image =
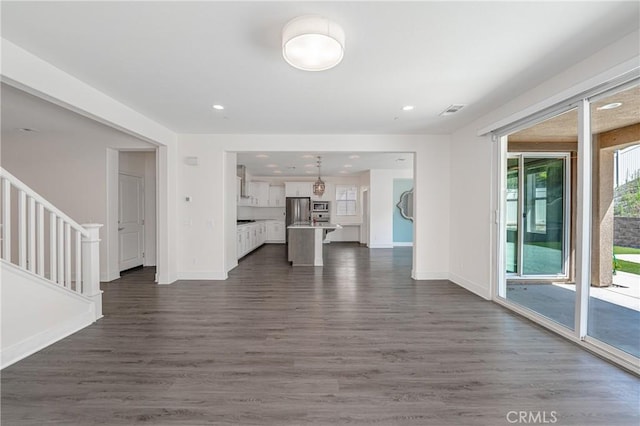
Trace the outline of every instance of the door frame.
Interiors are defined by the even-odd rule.
[[[572,194],[571,189],[571,152],[507,152],[506,160],[516,158],[518,159],[518,167],[519,171],[518,178],[518,222],[517,226],[518,232],[518,240],[517,244],[518,254],[517,273],[507,273],[505,270],[505,278],[513,280],[522,280],[539,279],[543,280],[554,279],[568,279],[570,275],[571,229],[571,198]],[[528,275],[523,273],[524,249],[523,215],[525,199],[524,194],[525,177],[523,172],[524,158],[546,158],[563,159],[564,163],[563,214],[563,245],[562,256],[563,272],[560,274]],[[506,195],[501,202],[500,208],[506,212]],[[506,228],[506,221],[505,219],[502,226]],[[505,166],[503,173],[508,172]],[[506,229],[503,232],[506,239]],[[504,258],[506,261],[506,252]]]

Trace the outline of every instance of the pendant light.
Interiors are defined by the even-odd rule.
[[[317,158],[318,176],[318,180],[314,183],[313,188],[313,194],[320,197],[324,195],[325,189],[325,184],[323,180],[322,182],[321,175],[321,158],[319,155]]]

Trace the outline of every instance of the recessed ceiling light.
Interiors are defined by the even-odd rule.
[[[275,168],[279,166],[276,164],[269,164],[265,166],[269,168]]]
[[[349,171],[341,170],[340,173],[343,174],[347,174],[348,172]]]
[[[305,164],[304,168],[305,167],[307,168],[316,167],[316,165],[314,164]]]
[[[223,110],[225,109],[224,106],[223,106],[219,104],[214,104],[213,107],[213,109],[218,110]]]
[[[405,105],[407,106],[403,106],[402,109],[404,111],[410,111],[414,109],[414,106],[410,105]]]
[[[274,170],[273,173],[276,174],[280,174],[283,172],[279,170]]]
[[[597,108],[597,110],[608,110],[617,108],[623,105],[622,104],[621,102],[615,102],[613,103],[606,104]]]
[[[350,154],[349,159],[357,159],[361,157],[358,155],[351,155]]]
[[[304,154],[306,155],[302,155],[302,158],[313,158],[316,156],[309,154]]]
[[[346,164],[342,167],[349,168],[353,167],[352,166],[351,164]]]
[[[269,158],[269,155],[265,154],[257,154],[256,157],[259,158]]]
[[[305,172],[308,174],[312,174],[315,172],[308,170]]]

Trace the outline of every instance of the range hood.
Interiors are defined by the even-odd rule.
[[[246,166],[244,165],[237,165],[237,176],[241,178],[240,192],[240,196],[243,198],[247,198],[248,197],[247,192],[246,171]]]

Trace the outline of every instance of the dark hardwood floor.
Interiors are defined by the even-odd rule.
[[[268,245],[245,257],[225,282],[182,281],[169,286],[153,285],[153,269],[134,270],[119,280],[104,285],[104,318],[89,327],[2,371],[2,425],[125,425],[138,424],[171,425],[326,425],[349,424],[405,425],[507,425],[523,411],[537,420],[560,425],[639,425],[640,380],[542,328],[447,281],[414,281],[410,278],[411,248],[369,250],[355,244],[332,244],[326,247],[325,268],[288,267],[284,245]]]

